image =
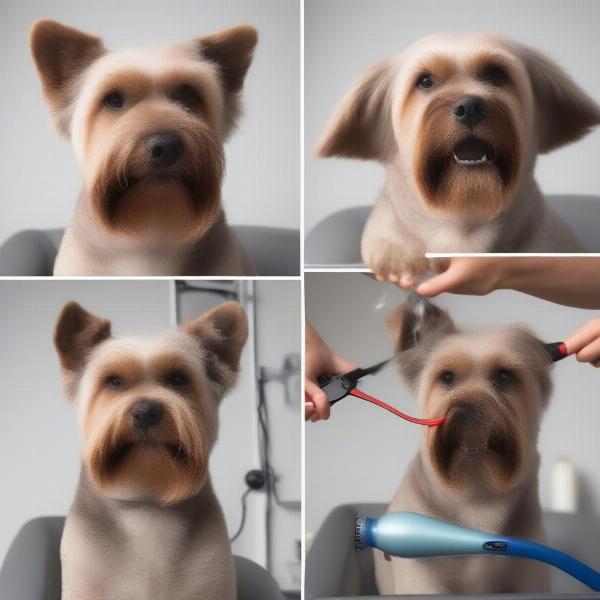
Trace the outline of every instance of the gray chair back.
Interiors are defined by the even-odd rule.
[[[298,230],[271,227],[249,226],[231,226],[255,266],[259,275],[272,276],[295,276],[300,274],[300,236]],[[52,276],[54,262],[65,229],[52,229],[50,230],[27,230],[16,233],[5,241],[0,247],[0,276]]]
[[[61,590],[60,541],[65,521],[64,517],[41,517],[27,522],[17,534],[10,547],[0,570],[0,599],[5,600],[60,600]],[[285,600],[276,582],[268,572],[257,564],[243,557],[234,556],[237,587],[237,600]]]

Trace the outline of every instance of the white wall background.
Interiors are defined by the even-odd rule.
[[[238,129],[226,145],[227,169],[223,197],[228,220],[234,224],[251,224],[299,228],[299,0],[233,0],[226,2],[215,0],[98,0],[78,2],[73,0],[0,0],[0,70],[3,82],[0,97],[0,125],[2,132],[2,148],[0,166],[2,217],[0,221],[0,242],[16,231],[29,228],[64,227],[70,219],[80,187],[79,171],[69,143],[57,135],[52,126],[28,47],[28,30],[36,19],[47,17],[102,36],[107,47],[114,48],[182,41],[244,22],[254,25],[260,33],[254,61],[248,73],[244,90],[245,110]]]
[[[61,305],[73,298],[92,312],[111,318],[115,335],[158,332],[172,325],[171,283],[164,281],[104,281],[70,282],[2,281],[0,285],[0,379],[6,384],[0,400],[0,478],[2,490],[0,497],[0,563],[19,528],[28,520],[37,516],[67,514],[73,497],[80,468],[80,440],[73,409],[63,397],[58,362],[52,343],[53,326]],[[224,400],[220,410],[221,424],[219,438],[211,459],[211,475],[231,533],[237,530],[241,515],[240,497],[245,490],[244,476],[247,471],[259,467],[255,408],[256,398],[252,345],[250,341],[244,351],[238,385]],[[256,313],[256,363],[279,369],[285,354],[300,351],[300,285],[297,280],[255,283]],[[273,437],[273,466],[280,479],[280,491],[292,508],[300,502],[299,380],[292,390],[293,403],[285,404],[282,388],[270,383],[266,393],[272,427],[278,434]],[[273,573],[283,588],[294,590],[296,565],[295,542],[300,536],[300,512],[275,506],[273,525]],[[264,492],[253,492],[248,499],[248,512],[245,530],[233,547],[234,552],[264,565],[265,554],[264,513]],[[189,320],[224,298],[203,292],[186,294],[182,303],[181,320]]]
[[[317,531],[324,518],[335,506],[349,502],[390,502],[409,462],[417,452],[423,428],[403,421],[359,399],[347,398],[333,407],[329,421],[306,424],[306,531]],[[306,317],[335,350],[362,366],[367,366],[390,356],[393,350],[384,323],[384,316],[405,299],[405,292],[389,284],[381,284],[362,274],[328,274],[308,273],[305,281]],[[598,463],[598,425],[600,421],[600,403],[598,399],[600,371],[579,363],[572,356],[554,365],[554,392],[542,424],[539,448],[542,459],[540,489],[542,506],[547,508],[549,501],[549,469],[556,457],[567,456],[573,460],[582,481],[581,512],[600,514],[600,467]],[[544,341],[557,341],[599,313],[560,306],[512,291],[498,291],[486,297],[443,295],[434,302],[448,310],[459,326],[475,328],[481,325],[522,323],[528,325]],[[411,414],[416,414],[416,402],[391,366],[375,376],[363,379],[363,389]]]
[[[373,204],[383,181],[383,171],[378,163],[346,159],[315,159],[313,150],[341,98],[364,69],[378,60],[395,53],[427,34],[438,32],[468,33],[485,31],[499,33],[535,47],[552,57],[594,98],[600,101],[600,70],[597,65],[600,48],[598,25],[600,21],[600,3],[594,0],[305,0],[305,232],[309,232],[314,225],[330,213],[352,206]],[[537,167],[538,182],[545,193],[565,193],[598,194],[600,189],[597,160],[600,150],[600,129],[581,141],[540,158]]]

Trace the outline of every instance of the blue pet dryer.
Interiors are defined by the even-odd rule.
[[[375,548],[394,556],[405,558],[411,558],[478,554],[523,557],[543,562],[562,570],[596,591],[600,591],[600,573],[592,569],[569,555],[532,541],[479,531],[455,525],[423,515],[409,512],[396,512],[387,514],[379,518],[357,516],[355,527],[355,549],[360,550],[370,547]]]

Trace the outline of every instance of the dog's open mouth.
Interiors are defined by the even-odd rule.
[[[123,461],[127,457],[131,454],[134,449],[143,452],[145,448],[153,448],[151,449],[163,448],[175,462],[181,463],[186,460],[187,455],[181,444],[177,442],[168,442],[164,443],[147,441],[135,442],[128,441],[118,445],[108,458],[107,465],[108,469],[112,470],[118,467]]]
[[[467,166],[477,166],[494,162],[496,155],[495,149],[486,141],[474,136],[470,136],[457,144],[453,150],[453,157],[456,164]]]

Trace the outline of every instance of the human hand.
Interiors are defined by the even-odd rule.
[[[416,291],[419,295],[429,297],[436,296],[444,292],[472,295],[485,295],[499,288],[504,275],[504,270],[509,263],[505,258],[485,257],[454,257],[445,260],[439,264],[443,271],[417,286]]]
[[[330,415],[330,406],[327,396],[317,383],[317,376],[324,374],[341,374],[353,370],[356,366],[331,350],[309,323],[307,321],[305,340],[305,419],[315,422],[321,419],[328,419]]]
[[[564,341],[569,354],[576,354],[577,361],[589,363],[596,368],[600,367],[600,318],[595,318],[586,323],[568,336]]]

